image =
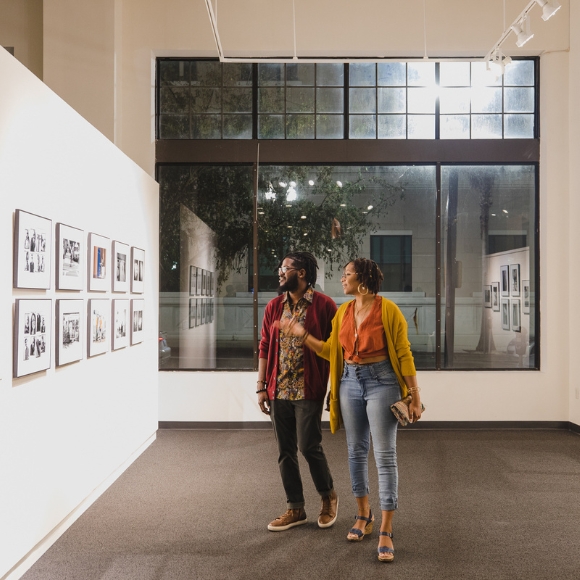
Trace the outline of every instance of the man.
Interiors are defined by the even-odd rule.
[[[297,451],[299,449],[308,463],[315,486],[322,499],[322,505],[318,519],[318,527],[325,528],[332,526],[337,519],[338,497],[333,487],[333,482],[322,446],[321,418],[329,373],[328,363],[302,344],[302,338],[280,333],[278,322],[284,318],[293,318],[304,326],[306,330],[318,339],[325,340],[329,337],[336,306],[330,298],[315,290],[317,263],[313,255],[307,252],[292,252],[284,258],[279,268],[280,295],[269,302],[265,309],[259,353],[258,390],[258,403],[263,413],[270,414],[279,451],[278,462],[287,499],[287,511],[268,525],[269,531],[283,531],[307,522],[302,482],[300,474]]]

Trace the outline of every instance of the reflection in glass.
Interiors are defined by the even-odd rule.
[[[344,136],[344,126],[343,117],[338,115],[316,115],[316,138],[321,139],[342,139]]]
[[[220,86],[222,83],[222,64],[218,61],[193,61],[190,63],[191,77],[191,84],[194,86]]]
[[[221,138],[221,115],[191,115],[191,138],[196,139],[217,139]]]
[[[400,62],[390,62],[388,63],[378,63],[377,68],[377,77],[378,75],[377,84],[379,86],[406,86],[406,63]]]
[[[349,109],[350,113],[372,113],[376,112],[376,93],[375,89],[357,88],[351,88],[349,91]]]
[[[314,113],[314,88],[292,87],[288,87],[286,94],[286,111],[289,113],[295,113],[299,112],[304,113]]]
[[[258,138],[265,139],[283,139],[285,135],[284,128],[284,115],[258,115]]]
[[[471,115],[471,139],[502,139],[502,116],[497,114],[495,115]]]
[[[406,139],[406,115],[379,115],[378,128],[378,138],[383,139]]]
[[[252,113],[252,89],[237,89],[223,89],[223,109],[224,113]]]
[[[298,115],[290,114],[286,116],[286,135],[288,139],[314,139],[314,115]]]
[[[189,129],[189,117],[177,115],[160,115],[159,120],[159,136],[163,139],[175,139],[190,138]]]
[[[278,113],[283,113],[285,105],[284,100],[284,88],[263,88],[258,90],[258,111],[261,113],[267,113],[271,112]]]
[[[441,115],[440,126],[440,133],[441,139],[470,139],[470,119],[469,115]]]
[[[406,88],[378,88],[378,113],[406,113]]]
[[[226,139],[251,139],[252,135],[252,115],[223,115],[223,137]]]
[[[193,113],[219,113],[221,110],[221,91],[217,89],[199,89],[193,88],[191,91],[191,109]]]
[[[534,115],[529,115],[507,114],[504,117],[504,138],[533,138],[534,126]]]
[[[280,86],[284,85],[284,65],[279,63],[273,64],[258,64],[258,86]]]
[[[504,98],[505,102],[504,109],[505,113],[534,113],[534,87],[518,88],[512,88],[506,87],[504,90]]]
[[[286,84],[289,86],[303,85],[304,86],[314,86],[314,76],[315,64],[286,64]]]
[[[323,63],[316,65],[316,82],[317,86],[344,86],[344,64]]]
[[[512,63],[505,68],[504,79],[504,86],[534,86],[535,82],[534,65],[534,61],[528,60],[513,60]]]
[[[342,89],[330,88],[318,88],[316,91],[316,110],[320,113],[342,113],[344,109],[344,98]]]
[[[351,115],[349,118],[349,134],[350,138],[359,139],[372,139],[376,138],[376,115]]]
[[[249,63],[227,63],[227,65],[223,66],[223,82],[224,86],[240,86],[251,87],[253,75],[252,72],[252,65]]]
[[[349,82],[350,86],[376,86],[376,65],[373,63],[354,63],[349,65]]]

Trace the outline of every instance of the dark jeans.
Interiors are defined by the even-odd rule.
[[[323,401],[300,400],[296,401],[275,399],[271,401],[271,418],[279,450],[279,457],[278,461],[289,509],[295,509],[303,507],[305,503],[297,453],[298,448],[309,465],[311,475],[317,491],[323,497],[329,496],[333,489],[333,481],[321,443],[322,439],[321,420],[323,405]]]

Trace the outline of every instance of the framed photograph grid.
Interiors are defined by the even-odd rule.
[[[25,211],[16,209],[15,216],[13,260],[13,287],[18,288],[41,289],[50,289],[51,285],[52,228],[52,220]]]
[[[15,299],[15,314],[13,360],[13,377],[16,378],[49,369],[51,365],[52,323],[52,299],[31,300],[27,299]]]
[[[492,282],[491,287],[491,294],[492,308],[495,313],[500,311],[500,282]]]
[[[483,304],[485,308],[491,308],[492,306],[492,286],[490,285],[484,285],[483,290]]]
[[[81,299],[58,299],[56,305],[56,366],[60,366],[72,363],[83,359],[84,313],[84,301]]]
[[[109,273],[110,263],[110,240],[107,238],[94,233],[89,233],[89,245],[88,257],[89,269],[88,267],[89,291],[99,291],[104,292],[110,289]]]
[[[144,276],[145,254],[144,250],[133,246],[131,249],[132,272],[131,281],[131,293],[144,293]]]
[[[115,350],[129,346],[129,340],[130,332],[129,328],[130,320],[130,304],[128,299],[114,299],[112,313],[114,325],[112,331],[112,349]]]
[[[83,281],[84,259],[86,252],[84,231],[61,223],[56,223],[56,286],[57,290],[82,290],[84,285]]]
[[[502,297],[509,297],[510,293],[509,290],[510,286],[509,271],[509,265],[504,265],[500,267],[500,291]]]
[[[530,313],[531,296],[530,291],[530,280],[522,280],[522,314],[526,314],[529,315]]]
[[[108,352],[110,341],[110,330],[111,308],[109,299],[90,299],[88,311],[88,356],[91,357]]]
[[[113,265],[114,269],[113,278],[113,292],[127,292],[129,289],[129,277],[128,273],[130,270],[130,247],[127,245],[118,241],[113,241]]]
[[[143,323],[144,303],[145,301],[141,299],[131,299],[131,345],[137,344],[143,341],[144,330]]]
[[[513,297],[520,297],[520,264],[511,264],[510,267],[510,278],[509,276],[510,284],[510,295]]]

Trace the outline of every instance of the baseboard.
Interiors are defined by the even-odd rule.
[[[17,580],[21,578],[84,513],[126,470],[156,439],[156,433],[154,433],[135,451],[86,498],[70,513],[48,534],[22,558],[6,573],[0,577],[0,580]]]
[[[580,425],[574,424],[576,423],[569,422],[569,430],[575,433],[580,434]]]

